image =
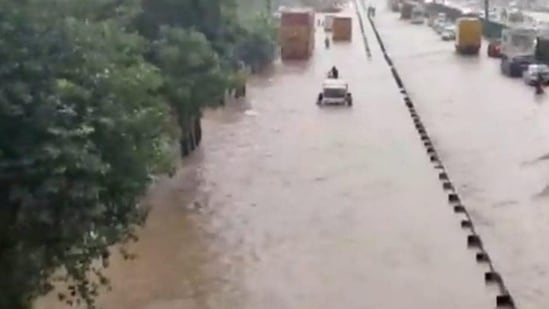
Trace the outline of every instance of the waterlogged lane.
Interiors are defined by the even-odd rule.
[[[519,308],[549,308],[549,260],[547,235],[549,231],[549,163],[547,155],[549,149],[549,100],[545,98],[535,98],[532,89],[524,85],[521,80],[512,80],[501,75],[499,71],[499,61],[487,58],[484,44],[480,57],[460,57],[453,52],[453,43],[441,41],[435,33],[426,26],[414,26],[399,20],[397,15],[385,11],[376,19],[387,48],[433,138],[441,156],[468,207],[488,249],[517,301]]]
[[[100,302],[106,309],[202,309],[237,308],[241,309],[424,308],[492,308],[495,297],[484,287],[481,269],[474,262],[474,256],[465,249],[465,235],[450,208],[403,106],[388,69],[376,47],[371,60],[366,59],[356,19],[352,44],[335,44],[330,50],[324,50],[322,30],[318,32],[318,46],[314,58],[306,64],[277,64],[272,74],[252,81],[249,91],[249,101],[209,113],[206,117],[204,146],[191,158],[173,179],[165,181],[153,189],[148,199],[153,206],[150,218],[135,249],[139,259],[129,262],[115,260],[109,271],[113,281],[113,291],[101,297]],[[355,104],[353,108],[316,108],[314,100],[326,73],[333,64],[338,66],[341,76],[350,82]],[[45,301],[39,309],[59,309]],[[375,47],[372,34],[368,28],[371,44]]]

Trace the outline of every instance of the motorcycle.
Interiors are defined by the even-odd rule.
[[[544,84],[543,83],[543,79],[540,77],[539,77],[535,84],[535,93],[536,95],[540,95],[544,93],[544,89],[543,88]]]
[[[535,87],[535,94],[538,95],[544,94],[544,90],[541,84],[537,84]]]

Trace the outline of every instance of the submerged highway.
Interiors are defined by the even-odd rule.
[[[203,147],[183,162],[175,178],[164,180],[152,189],[146,201],[153,207],[147,224],[132,250],[138,258],[128,262],[116,257],[108,271],[114,289],[101,295],[99,303],[104,309],[316,309],[495,308],[497,291],[485,283],[486,265],[475,262],[475,250],[467,248],[468,232],[459,225],[463,217],[455,213],[412,121],[370,25],[363,22],[371,53],[369,58],[353,7],[346,8],[353,17],[353,42],[336,44],[325,50],[323,29],[317,29],[315,55],[307,62],[276,63],[272,70],[250,81],[248,99],[205,114]],[[376,25],[432,140],[495,265],[521,308],[549,308],[549,253],[545,252],[549,198],[549,160],[542,160],[549,151],[549,103],[535,98],[532,89],[499,74],[498,62],[484,57],[459,57],[453,51],[453,43],[443,42],[430,28],[402,22],[379,1]],[[342,78],[348,81],[354,98],[354,107],[317,107],[314,103],[327,72],[335,64]],[[60,309],[53,297],[39,300],[35,309]]]
[[[462,57],[453,52],[453,43],[442,41],[438,35],[426,26],[415,26],[398,19],[398,15],[386,11],[376,18],[377,27],[408,91],[433,139],[434,143],[475,223],[486,248],[515,298],[518,308],[549,308],[549,259],[546,236],[549,231],[549,124],[549,99],[535,96],[532,88],[528,87],[519,79],[511,79],[499,73],[499,60],[487,58],[485,43],[479,57]]]

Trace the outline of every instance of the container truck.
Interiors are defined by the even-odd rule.
[[[457,19],[456,24],[456,39],[455,48],[457,53],[464,54],[478,54],[479,50],[481,46],[482,36],[482,25],[480,19],[475,17],[462,17]]]
[[[314,46],[314,41],[315,27],[314,22],[315,20],[314,11],[310,9],[292,9],[282,11],[281,15],[279,31],[279,41],[281,49],[281,56],[282,60],[301,60],[308,59],[312,54]]]
[[[401,9],[400,7],[401,13],[400,19],[411,19],[412,15],[412,12],[415,6],[414,3],[406,1],[401,4]]]
[[[347,16],[336,16],[333,21],[332,40],[335,41],[351,41],[352,35],[352,21],[351,17]]]
[[[424,22],[424,10],[418,5],[417,5],[412,9],[411,18],[411,23],[414,24],[423,24]]]

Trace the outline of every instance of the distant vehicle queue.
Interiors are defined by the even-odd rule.
[[[534,86],[537,94],[543,93],[543,86],[549,85],[549,33],[545,35],[536,29],[518,24],[503,29],[500,38],[490,38],[486,51],[489,58],[500,58],[500,70],[502,74],[511,77],[521,77],[527,85]],[[409,1],[389,0],[389,8],[394,12],[399,12],[401,20],[408,21],[412,24],[418,25],[423,24],[427,19],[427,24],[438,34],[443,41],[455,41],[455,51],[459,54],[479,55],[482,43],[482,21],[478,16],[466,14],[452,22],[444,13],[429,14],[422,3]]]

